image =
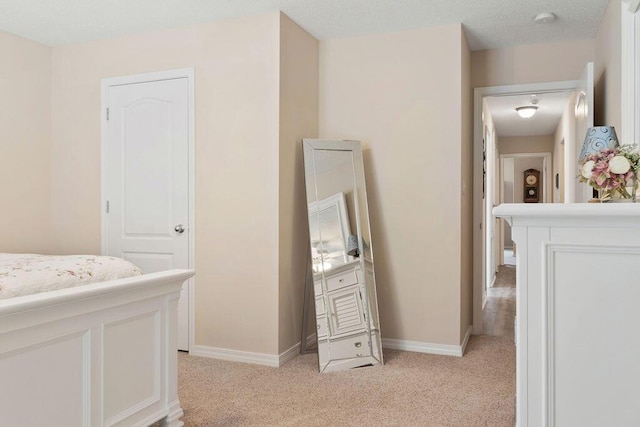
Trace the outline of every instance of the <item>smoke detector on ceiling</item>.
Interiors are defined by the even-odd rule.
[[[545,24],[550,23],[556,20],[556,15],[552,13],[548,12],[544,12],[537,15],[534,19],[534,21],[538,24]]]

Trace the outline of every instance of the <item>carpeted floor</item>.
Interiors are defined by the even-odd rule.
[[[333,373],[320,374],[317,370],[317,354],[298,356],[280,368],[272,368],[197,357],[181,354],[179,358],[179,395],[185,414],[183,420],[186,426],[451,426],[514,426],[515,350],[512,340],[500,337],[474,336],[469,342],[465,356],[461,358],[388,350],[384,350],[385,366],[368,367]]]

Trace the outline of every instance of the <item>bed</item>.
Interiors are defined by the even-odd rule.
[[[29,426],[146,426],[159,421],[162,426],[182,427],[180,419],[183,414],[177,395],[177,304],[183,282],[195,273],[190,270],[175,270],[143,275],[129,263],[119,264],[120,271],[116,274],[104,266],[108,257],[57,257],[47,260],[38,255],[0,254],[0,386],[0,425]],[[29,282],[36,293],[27,295],[21,284]]]

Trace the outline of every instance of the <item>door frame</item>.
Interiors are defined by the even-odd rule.
[[[474,166],[473,203],[473,333],[477,335],[483,333],[482,322],[483,305],[482,296],[482,291],[485,284],[485,275],[483,263],[483,235],[486,227],[483,227],[483,135],[483,121],[482,117],[483,99],[488,96],[513,95],[527,94],[533,92],[539,93],[567,91],[574,91],[578,84],[577,80],[549,82],[474,88],[474,125],[473,142],[474,146],[473,161]]]
[[[107,253],[107,219],[106,215],[107,171],[107,143],[108,139],[107,120],[108,95],[110,87],[131,84],[186,78],[188,82],[189,99],[188,106],[188,195],[189,223],[188,244],[188,268],[195,271],[195,113],[194,66],[184,68],[106,78],[101,80],[101,106],[100,110],[101,120],[101,204],[100,208],[101,216],[101,251],[103,255]],[[188,350],[190,351],[195,348],[195,276],[187,280],[189,293],[188,310]]]
[[[503,171],[503,162],[505,158],[543,158],[544,176],[544,192],[543,203],[553,203],[552,194],[553,173],[552,166],[552,152],[527,152],[525,153],[500,154],[500,170]],[[503,203],[502,193],[499,202]]]
[[[526,153],[522,153],[500,154],[499,157],[500,182],[499,201],[500,204],[505,203],[504,198],[504,160],[507,158],[543,158],[543,176],[544,178],[543,199],[542,203],[553,203],[552,191],[553,187],[552,152],[544,152],[534,153],[528,152]],[[498,253],[500,257],[500,264],[504,264],[504,254],[505,246],[504,242],[505,228],[505,220],[500,221]]]

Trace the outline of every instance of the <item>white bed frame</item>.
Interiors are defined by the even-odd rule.
[[[159,421],[162,426],[180,427],[183,413],[177,395],[177,304],[183,282],[195,274],[190,270],[172,270],[4,300],[0,300],[0,425],[25,427],[32,426],[70,427],[75,426],[147,426]]]

